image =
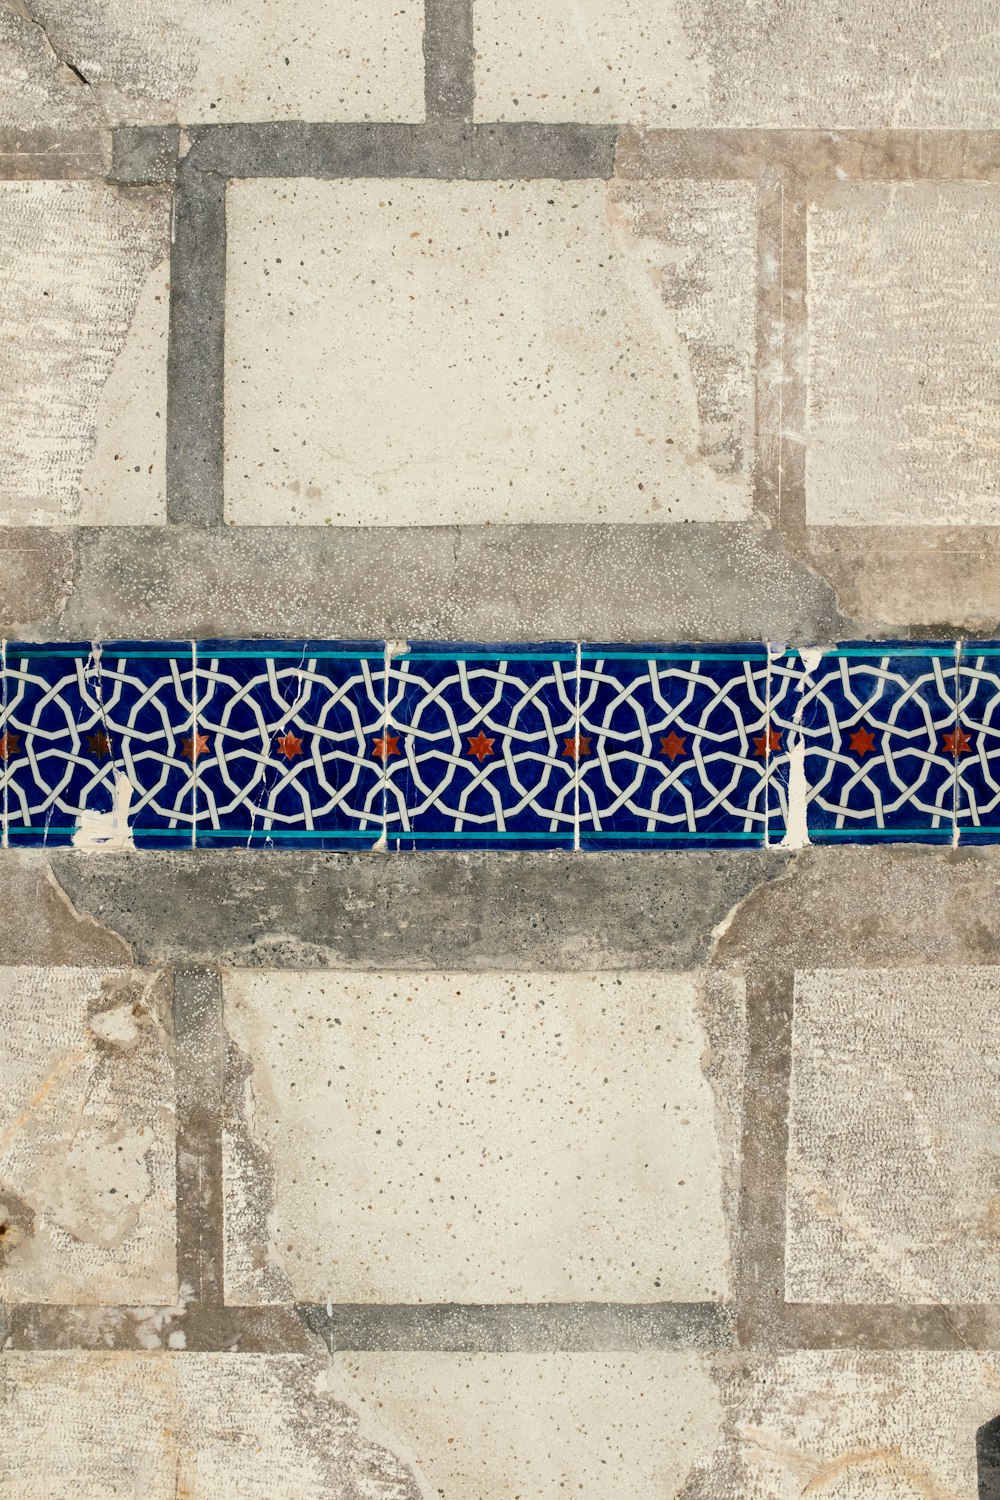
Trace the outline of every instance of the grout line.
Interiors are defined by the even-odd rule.
[[[475,58],[473,16],[473,0],[424,0],[424,37],[425,107],[427,120],[471,122],[473,113],[475,85]]]
[[[741,1347],[768,1346],[780,1329],[785,1303],[785,1175],[788,1144],[794,980],[792,971],[749,972],[746,979],[748,1052],[745,1074],[739,1208],[734,1261],[738,1341]]]
[[[322,1336],[331,1352],[378,1350],[394,1351],[503,1352],[554,1351],[632,1351],[683,1348],[710,1350],[729,1349],[733,1344],[733,1309],[717,1303],[623,1304],[584,1302],[576,1303],[491,1304],[299,1304],[295,1311],[309,1330]]]
[[[224,346],[226,250],[226,183],[222,176],[182,166],[177,173],[171,250],[169,326],[167,359],[166,456],[167,521],[207,527],[223,525],[224,403]]]
[[[221,1306],[224,1247],[222,1162],[222,1127],[226,1042],[222,1011],[221,975],[214,969],[178,969],[174,976],[174,1039],[176,1062],[176,1164],[177,1272],[182,1304]]]

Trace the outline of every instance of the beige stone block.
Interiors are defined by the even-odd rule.
[[[684,1494],[689,1472],[707,1459],[721,1436],[721,1408],[716,1389],[703,1361],[683,1353],[603,1354],[595,1353],[533,1354],[364,1353],[334,1355],[330,1388],[357,1409],[374,1439],[384,1432],[407,1455],[427,1495],[466,1500],[560,1499],[566,1494],[585,1494],[589,1500],[663,1500]]]
[[[932,7],[887,0],[875,5],[842,5],[833,0],[768,0],[758,5],[734,4],[729,0],[485,0],[475,0],[476,112],[477,119],[619,122],[664,126],[811,128],[993,127],[1000,111],[996,82],[1000,59],[995,7],[987,0],[946,0]]]
[[[395,1453],[365,1438],[357,1414],[322,1391],[325,1361],[285,1355],[170,1353],[66,1353],[5,1353],[0,1361],[0,1395],[4,1440],[0,1447],[0,1492],[26,1500],[111,1500],[127,1495],[152,1500],[343,1500],[422,1500],[419,1484]]]
[[[987,184],[867,184],[841,187],[810,205],[808,224],[808,303],[809,353],[806,458],[807,518],[814,524],[943,526],[1000,523],[1000,187]]]
[[[91,182],[34,181],[0,183],[0,259],[6,267],[0,313],[0,422],[5,437],[0,452],[0,524],[145,524],[165,520],[165,436],[170,194],[160,189],[122,190]]]
[[[749,184],[411,181],[235,182],[229,191],[226,413],[226,515],[231,523],[380,525],[496,522],[736,520],[749,515],[753,404],[755,197]]]
[[[64,1303],[175,1303],[174,1096],[169,986],[159,973],[126,969],[10,967],[0,971],[0,1301]]]
[[[221,121],[423,119],[423,8],[418,0],[338,0],[335,6],[319,0],[175,0],[102,0],[101,5],[78,5],[69,0],[45,0],[44,31],[25,20],[9,26],[16,64],[27,88],[16,92],[0,83],[0,123],[7,113],[15,124],[51,125],[50,108],[74,119],[88,107],[103,124],[147,122],[216,123]],[[71,63],[89,84],[84,83],[59,61]]]
[[[995,1356],[972,1352],[954,1353],[937,1350],[882,1353],[806,1351],[758,1366],[746,1387],[738,1388],[732,1414],[739,1456],[734,1488],[727,1488],[724,1470],[707,1475],[702,1493],[734,1500],[794,1500],[813,1495],[829,1500],[953,1500],[977,1495],[976,1430],[1000,1411],[1000,1366]]]
[[[698,984],[690,978],[664,974],[389,974],[233,973],[224,981],[226,1027],[244,1060],[231,1081],[232,1111],[225,1137],[227,1296],[234,1302],[282,1300],[353,1302],[682,1301],[723,1300],[730,1285],[721,1138],[716,1122]]]
[[[789,1301],[865,1303],[994,1302],[1000,1290],[1000,969],[944,967],[923,970],[817,971],[796,974],[788,1174],[786,1290]]]

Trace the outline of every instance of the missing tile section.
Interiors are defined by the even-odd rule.
[[[270,1500],[276,1495],[306,1495],[321,1500],[422,1500],[426,1492],[405,1459],[398,1456],[400,1444],[384,1423],[378,1442],[365,1435],[358,1411],[322,1387],[326,1360],[294,1355],[171,1353],[5,1353],[0,1366],[0,1403],[4,1409],[5,1439],[0,1456],[0,1488],[25,1500],[49,1500],[56,1493],[106,1500],[124,1492],[158,1500]]]
[[[703,1069],[707,1043],[694,979],[668,974],[552,975],[370,974],[347,979],[332,972],[224,976],[226,1027],[253,1068],[245,1098],[246,1130],[269,1155],[275,1191],[267,1223],[227,1219],[227,1302],[254,1303],[273,1296],[267,1265],[278,1261],[298,1300],[316,1303],[585,1301],[722,1302],[729,1290],[728,1239],[714,1099]],[[225,1162],[226,1198],[248,1201],[243,1153],[229,1137]],[[270,1243],[275,1251],[254,1270],[252,1255]],[[312,1162],[308,1184],[299,1171],[304,1158]]]
[[[160,973],[131,970],[13,968],[0,969],[0,1061],[5,1087],[0,1122],[0,1204],[5,1209],[0,1299],[7,1302],[164,1304],[176,1301],[174,1189],[174,1087],[168,986]]]
[[[0,461],[0,522],[14,526],[95,522],[102,519],[154,522],[164,518],[162,439],[166,392],[164,380],[165,282],[162,266],[167,250],[169,198],[162,188],[117,189],[100,183],[43,181],[0,183],[0,258],[11,269],[6,279],[0,331],[11,376],[0,399],[0,421],[8,436]],[[124,360],[125,376],[117,376],[118,360]]]
[[[453,523],[737,521],[749,516],[753,227],[752,191],[741,186],[679,186],[610,189],[601,181],[241,181],[228,190],[226,518],[235,523],[393,526]]]
[[[119,773],[115,775],[112,795],[112,805],[109,811],[93,812],[83,807],[81,811],[76,832],[71,837],[72,846],[77,850],[91,852],[119,852],[136,848],[129,820],[129,811],[134,791],[133,787],[127,776]]]
[[[929,970],[803,971],[795,979],[788,1176],[787,1298],[790,1302],[905,1303],[992,1303],[1000,1299],[1000,1178],[994,1149],[1000,1121],[996,1104],[1000,1073],[994,1061],[1000,1049],[1000,969],[969,966]]]

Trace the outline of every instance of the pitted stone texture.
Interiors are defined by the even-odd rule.
[[[722,1410],[705,1362],[685,1354],[335,1354],[330,1380],[332,1390],[356,1408],[376,1438],[381,1427],[404,1446],[429,1495],[454,1500],[508,1500],[520,1495],[535,1500],[558,1500],[567,1493],[587,1495],[588,1500],[647,1500],[686,1495],[685,1482],[694,1465],[705,1462],[721,1436]]]
[[[98,183],[41,181],[0,183],[0,259],[6,268],[0,314],[0,369],[0,424],[5,435],[0,457],[0,525],[139,523],[165,520],[164,476],[170,195],[162,189],[114,189]]]
[[[174,1086],[171,1054],[169,988],[159,974],[136,970],[13,967],[0,969],[0,1076],[3,1080],[0,1138],[0,1301],[162,1304],[176,1302],[174,1180]]]
[[[747,184],[611,185],[598,181],[240,181],[229,189],[227,315],[226,516],[232,523],[370,525],[493,522],[738,520],[749,514],[752,400],[754,196]]]
[[[1000,111],[995,79],[1000,67],[996,10],[992,0],[947,0],[936,6],[907,7],[899,0],[868,6],[842,6],[834,0],[769,0],[753,6],[719,0],[475,0],[476,119],[615,121],[667,126],[810,128],[993,127]]]
[[[813,1495],[835,1500],[964,1500],[978,1493],[976,1471],[976,1428],[996,1415],[1000,1393],[1000,1365],[996,1358],[970,1352],[849,1353],[818,1351],[803,1352],[759,1365],[745,1384],[737,1384],[731,1416],[739,1452],[736,1484],[729,1463],[704,1477],[692,1493],[728,1500],[794,1500]]]
[[[994,1302],[1000,1299],[1000,1167],[995,1146],[1000,1129],[1000,968],[949,967],[934,969],[799,972],[796,976],[788,1172],[786,1290],[789,1301],[865,1303]]]
[[[7,1353],[0,1362],[0,1407],[3,1411],[4,1441],[0,1449],[0,1490],[22,1500],[106,1500],[128,1494],[155,1500],[275,1500],[420,1500],[422,1489],[403,1460],[361,1434],[358,1414],[322,1391],[323,1363],[305,1357],[244,1354]]]
[[[26,8],[22,9],[17,0],[7,0],[0,8],[0,54],[5,58],[0,80],[0,127],[42,127],[48,129],[92,129],[106,124],[94,93],[55,54],[42,28],[31,20]]]
[[[710,1085],[702,1070],[707,1047],[695,980],[669,974],[558,975],[356,974],[230,974],[224,981],[226,1029],[252,1067],[238,1118],[230,1120],[224,1145],[227,1212],[227,1301],[276,1301],[282,1272],[299,1300],[352,1302],[681,1301],[722,1300],[730,1283],[720,1147]],[[262,1148],[273,1171],[273,1207],[261,1184],[257,1154]]]
[[[1000,482],[996,463],[1000,441],[1000,187],[988,184],[868,184],[838,187],[811,204],[808,222],[809,367],[806,460],[807,519],[816,524],[879,525],[1000,524]]]
[[[421,119],[423,115],[422,5],[411,0],[338,0],[336,7],[314,0],[302,5],[289,0],[176,0],[102,0],[102,4],[82,6],[67,0],[32,0],[31,8],[59,57],[74,65],[87,80],[109,123],[305,120]],[[16,124],[32,122],[23,103]],[[20,44],[30,61],[30,34]]]

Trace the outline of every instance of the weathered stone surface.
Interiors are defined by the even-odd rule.
[[[721,1437],[722,1411],[707,1365],[691,1355],[520,1354],[516,1355],[347,1354],[335,1357],[330,1378],[332,1390],[357,1408],[373,1432],[394,1433],[424,1482],[427,1495],[497,1500],[520,1495],[550,1500],[566,1492],[625,1500],[688,1495],[685,1480]]]
[[[106,124],[96,97],[83,81],[56,55],[42,27],[33,20],[27,7],[19,0],[8,0],[0,9],[0,47],[5,61],[0,83],[0,128],[41,126],[48,129],[92,129]]]
[[[905,8],[896,0],[865,8],[839,6],[832,0],[800,0],[751,8],[724,0],[618,0],[610,5],[589,0],[555,0],[543,5],[521,0],[475,0],[476,114],[479,119],[624,121],[666,126],[863,128],[910,127],[990,127],[998,120],[996,12],[990,0],[951,0],[932,8]]]
[[[169,989],[160,974],[136,970],[14,967],[1,969],[0,1071],[5,1083],[0,1123],[0,1301],[168,1303],[176,1300],[174,1180],[174,1096]]]
[[[809,373],[806,460],[807,519],[812,523],[949,525],[1000,523],[1000,492],[996,463],[1000,424],[998,336],[1000,332],[1000,188],[986,184],[867,184],[836,187],[810,204],[808,238]]]
[[[291,1289],[301,1301],[470,1302],[721,1300],[729,1287],[720,1147],[702,1058],[707,1044],[693,980],[667,975],[357,974],[229,975],[224,982],[226,1027],[250,1070],[226,1135],[227,1301],[277,1301]],[[275,1183],[262,1206],[260,1151],[245,1149],[248,1135],[269,1160]]]
[[[692,1493],[744,1500],[795,1500],[806,1495],[882,1500],[956,1500],[977,1495],[976,1430],[995,1415],[1000,1368],[996,1359],[971,1352],[956,1353],[926,1352],[860,1354],[818,1351],[799,1353],[757,1366],[746,1383],[735,1384],[730,1416],[739,1454],[738,1464],[708,1472]]]
[[[597,641],[835,640],[851,637],[850,625],[838,614],[831,587],[787,554],[778,535],[747,524],[632,525],[609,526],[318,527],[84,529],[75,537],[78,565],[67,606],[45,626],[31,625],[33,639],[125,638],[156,633],[160,638],[279,636],[506,641],[584,638]]]
[[[126,940],[142,963],[205,964],[217,962],[232,967],[502,971],[528,969],[540,972],[642,968],[688,971],[704,960],[712,947],[712,930],[755,887],[780,875],[789,856],[761,851],[648,854],[471,854],[447,852],[429,857],[286,853],[203,850],[181,854],[104,855],[9,853],[3,857],[24,890],[52,875],[78,915]],[[980,880],[992,881],[992,865],[984,862]]]
[[[0,257],[8,267],[0,324],[6,377],[0,397],[0,421],[6,436],[0,460],[0,522],[9,526],[42,523],[153,522],[165,517],[164,460],[169,196],[160,188],[120,190],[90,182],[0,183]]]
[[[398,181],[238,182],[230,188],[228,214],[226,515],[231,522],[375,525],[469,522],[738,520],[748,515],[751,404],[753,193],[747,184],[608,187],[600,181],[471,183]]]
[[[998,1084],[1000,969],[979,967],[884,971],[805,971],[796,975],[789,1134],[786,1286],[792,1302],[994,1302],[1000,1299],[1000,1182],[995,1143],[1000,1127]]]
[[[288,0],[262,6],[250,0],[183,0],[171,6],[163,0],[107,0],[100,5],[80,7],[61,0],[32,0],[31,11],[38,24],[19,39],[24,72],[31,63],[32,100],[40,111],[48,108],[46,68],[62,84],[66,75],[83,96],[91,95],[112,125],[137,122],[302,119],[419,119],[423,114],[422,7],[404,0],[346,0],[333,9],[318,3],[295,6]],[[57,67],[49,47],[85,79]],[[18,106],[21,121],[28,112],[28,100]]]
[[[75,1353],[5,1353],[0,1363],[0,1405],[4,1413],[4,1442],[0,1451],[0,1486],[25,1500],[111,1500],[126,1493],[161,1500],[273,1500],[274,1495],[317,1500],[420,1500],[424,1490],[404,1459],[363,1432],[358,1414],[323,1390],[324,1364],[306,1357],[260,1355]]]

